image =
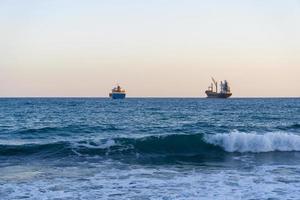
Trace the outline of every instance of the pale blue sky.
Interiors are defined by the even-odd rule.
[[[206,88],[210,83],[210,75],[218,79],[229,79],[235,96],[300,96],[300,0],[279,1],[269,0],[234,1],[158,0],[143,1],[139,0],[76,1],[72,0],[38,0],[34,1],[0,0],[0,96],[106,96],[113,85],[118,82],[128,90],[129,96],[167,96],[202,97]]]

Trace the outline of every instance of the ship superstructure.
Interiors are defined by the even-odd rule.
[[[220,91],[218,91],[218,83],[213,77],[212,79],[213,83],[211,83],[211,84],[205,92],[208,98],[227,98],[231,96],[232,94],[230,90],[229,84],[226,80],[222,81],[221,80],[220,87]],[[214,89],[215,87],[215,91]]]
[[[109,93],[109,97],[113,99],[124,99],[126,96],[126,91],[123,89],[122,89],[120,85],[118,85],[112,89],[111,93]]]

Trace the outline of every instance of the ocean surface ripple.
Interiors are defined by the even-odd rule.
[[[112,100],[103,98],[27,98],[13,99],[5,98],[0,100],[0,189],[1,199],[148,199],[296,199],[300,199],[300,104],[300,98],[270,99],[175,99],[153,99],[149,98],[139,99]]]

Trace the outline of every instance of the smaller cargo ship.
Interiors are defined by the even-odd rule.
[[[205,91],[206,94],[208,98],[228,98],[233,95],[232,94],[230,90],[229,84],[226,80],[222,81],[221,80],[220,87],[220,92],[218,92],[218,85],[217,80],[216,82],[214,78],[212,78],[213,83],[210,84],[212,85],[207,88],[209,89]],[[214,85],[215,87],[215,92],[214,89]]]
[[[126,95],[126,91],[123,89],[122,89],[120,85],[118,85],[112,89],[111,93],[109,93],[109,97],[113,99],[125,99]]]

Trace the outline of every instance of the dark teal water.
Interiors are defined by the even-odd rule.
[[[0,189],[1,199],[154,199],[300,199],[300,99],[165,99],[131,99],[121,100],[77,98],[27,98],[23,99],[0,99]]]

